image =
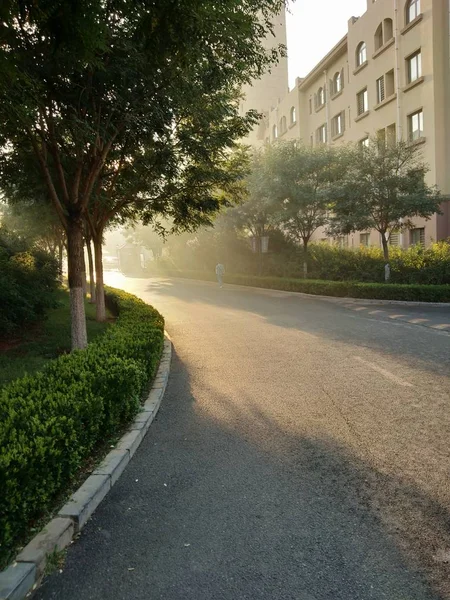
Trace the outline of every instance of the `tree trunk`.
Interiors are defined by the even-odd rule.
[[[308,253],[308,240],[303,239],[303,250],[304,254],[303,261],[303,276],[306,280],[308,273],[308,265],[307,261]]]
[[[71,327],[72,349],[81,349],[87,347],[87,335],[83,286],[83,258],[84,254],[83,235],[83,222],[80,215],[76,215],[71,217],[67,227],[68,257],[68,274],[70,294],[71,314]]]
[[[96,293],[95,280],[94,265],[92,251],[91,242],[90,238],[86,238],[86,245],[88,257],[89,274],[90,294],[90,303],[92,304],[96,303]]]
[[[107,320],[106,319],[105,300],[103,274],[102,253],[102,236],[101,234],[93,238],[95,260],[96,298],[96,320],[100,322]]]
[[[82,268],[82,282],[83,296],[86,297],[87,293],[87,281],[86,266],[84,248],[84,244],[85,240],[83,235],[83,241],[82,239],[83,247],[81,260]]]
[[[382,231],[381,235],[383,251],[384,255],[384,259],[387,261],[389,261],[389,248],[388,241],[386,237],[386,233]]]
[[[60,281],[62,282],[63,280],[63,253],[64,247],[62,243],[58,243],[58,265]]]

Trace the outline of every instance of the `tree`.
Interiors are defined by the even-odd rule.
[[[234,223],[236,229],[250,233],[255,241],[256,248],[259,258],[259,273],[262,274],[263,266],[262,239],[268,235],[276,226],[276,218],[277,206],[269,192],[269,176],[266,157],[267,150],[255,150],[252,155],[248,174],[245,180],[245,192],[242,201],[228,211],[227,219]]]
[[[344,160],[344,150],[339,151],[325,146],[310,148],[293,141],[276,144],[267,151],[266,161],[270,175],[267,192],[273,201],[279,205],[278,220],[283,230],[294,240],[302,243],[304,252],[303,273],[307,277],[307,269],[308,245],[315,231],[328,223],[328,213],[332,187],[338,179]]]
[[[144,148],[149,139],[164,142],[171,138],[184,119],[186,132],[190,122],[192,134],[186,142],[198,147],[205,141],[194,132],[201,115],[191,119],[191,111],[199,99],[215,98],[214,110],[221,110],[223,119],[234,126],[234,140],[244,136],[258,119],[255,111],[240,116],[235,96],[238,89],[260,75],[278,56],[278,50],[266,51],[262,40],[273,31],[272,19],[284,6],[284,0],[220,0],[187,0],[176,5],[168,1],[120,0],[8,0],[0,8],[0,148],[25,148],[35,154],[54,209],[67,234],[69,282],[72,306],[72,344],[74,348],[85,347],[87,340],[84,312],[82,266],[84,221],[93,195],[111,157],[132,156],[136,148]],[[195,211],[195,205],[183,210],[188,220]],[[203,126],[207,130],[209,114],[205,110]],[[121,179],[121,170],[116,167],[114,178]],[[231,135],[224,134],[224,148]]]
[[[439,192],[426,184],[425,177],[428,167],[422,160],[420,148],[416,145],[402,141],[395,144],[382,145],[374,138],[366,148],[354,147],[350,150],[350,158],[339,182],[334,187],[333,217],[330,230],[335,233],[347,234],[351,232],[375,229],[380,233],[385,260],[389,262],[389,237],[392,232],[406,230],[413,227],[412,218],[417,217],[428,219],[435,213],[440,211],[440,199]]]

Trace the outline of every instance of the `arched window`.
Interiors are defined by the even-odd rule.
[[[287,128],[287,123],[286,118],[287,117],[283,116],[280,121],[280,134],[282,134],[286,132]]]
[[[392,19],[388,18],[384,20],[384,44],[393,38],[393,23]]]
[[[340,92],[341,91],[343,87],[343,83],[342,72],[336,72],[333,78],[333,93],[336,94]]]
[[[375,51],[376,51],[383,46],[383,27],[382,23],[380,23],[375,33],[374,41]]]
[[[278,137],[278,130],[277,125],[273,125],[272,131],[272,135],[273,139],[277,139]]]
[[[318,106],[323,106],[321,105],[325,104],[325,95],[324,88],[320,87],[318,91],[317,97],[318,99]]]
[[[367,50],[366,43],[364,42],[359,42],[361,43],[357,46],[356,55],[356,65],[357,67],[362,65],[363,64],[367,61]]]
[[[409,0],[406,4],[406,22],[407,24],[411,22],[420,15],[421,10],[420,5],[420,0]]]
[[[291,124],[295,124],[296,122],[296,109],[295,107],[291,107],[290,114],[290,120]]]

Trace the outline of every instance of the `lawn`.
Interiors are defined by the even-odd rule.
[[[45,321],[18,336],[13,339],[0,342],[0,387],[26,374],[30,374],[42,368],[48,361],[57,357],[62,354],[70,351],[70,301],[68,291],[62,289],[57,292],[58,307],[49,311]],[[88,337],[89,341],[94,340],[97,336],[102,334],[108,326],[108,322],[99,324],[95,319],[95,306],[85,301],[86,310]]]

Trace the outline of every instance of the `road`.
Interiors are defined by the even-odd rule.
[[[168,389],[159,414],[130,465],[68,553],[65,568],[49,577],[36,594],[37,600],[243,600],[434,600],[450,598],[450,443],[450,335],[443,326],[450,325],[450,309],[367,304],[348,301],[330,301],[288,293],[225,286],[222,290],[209,283],[168,279],[127,279],[118,273],[108,273],[108,283],[135,293],[159,309],[165,316],[175,349]]]

